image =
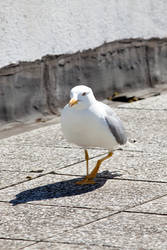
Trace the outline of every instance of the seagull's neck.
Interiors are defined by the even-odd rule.
[[[86,104],[87,108],[92,106],[97,103],[96,99],[92,100],[89,100],[89,102],[87,102],[87,106]]]
[[[97,101],[93,94],[92,94],[88,100],[89,105],[92,105],[96,103]]]

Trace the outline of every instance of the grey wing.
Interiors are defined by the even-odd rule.
[[[127,136],[125,130],[121,121],[112,110],[109,106],[105,105],[106,107],[105,106],[106,113],[105,120],[111,132],[115,138],[118,143],[121,144],[125,144],[127,141]]]

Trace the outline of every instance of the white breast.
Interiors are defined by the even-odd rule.
[[[62,130],[67,140],[84,148],[94,147],[98,147],[105,148],[111,150],[113,150],[116,145],[118,144],[109,129],[104,118],[104,112],[99,105],[98,110],[97,108],[97,104],[95,109],[93,106],[88,109],[81,110],[77,110],[66,105],[62,112],[61,118]]]

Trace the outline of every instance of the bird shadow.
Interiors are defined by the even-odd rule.
[[[101,173],[97,174],[97,178],[95,179],[96,183],[95,184],[81,185],[76,185],[76,182],[81,180],[83,178],[75,178],[70,180],[58,182],[41,186],[31,189],[26,190],[17,194],[15,199],[11,200],[10,203],[14,206],[19,204],[23,204],[28,202],[35,201],[45,200],[71,196],[80,195],[86,193],[91,192],[101,187],[106,183],[107,179],[112,179],[121,175],[120,173],[114,172],[112,173],[108,171],[104,171]]]

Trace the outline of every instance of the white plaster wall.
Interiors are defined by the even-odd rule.
[[[38,59],[47,54],[51,54],[72,53],[77,51],[95,47],[102,44],[105,40],[107,42],[125,38],[133,38],[140,37],[145,38],[158,37],[162,38],[167,36],[167,0],[0,0],[0,67],[20,61],[29,61]]]

